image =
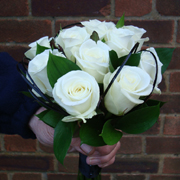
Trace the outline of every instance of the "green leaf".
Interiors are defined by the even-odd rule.
[[[118,60],[118,55],[117,54],[114,50],[110,50],[112,51],[109,51],[109,58],[110,56],[109,67],[110,71],[112,74],[117,67],[115,69],[112,63],[113,61],[114,65]]]
[[[60,77],[73,70],[81,70],[76,64],[69,60],[65,58],[53,55],[51,52],[49,55],[49,58],[47,66],[47,73],[50,84],[52,87],[53,89],[54,85]]]
[[[45,123],[50,126],[54,128],[56,127],[57,123],[63,119],[64,115],[61,114],[55,111],[51,110],[46,110],[37,115],[36,116]]]
[[[142,133],[149,129],[150,128],[157,122],[160,112],[160,105],[158,104],[159,105],[147,107],[133,111],[132,112],[127,114],[120,118],[118,120],[115,125],[115,128],[123,131],[130,134],[137,134]]]
[[[36,55],[40,54],[41,53],[47,49],[51,49],[50,48],[43,46],[42,46],[37,43]]]
[[[116,27],[116,28],[120,28],[124,26],[124,12],[123,14],[119,21],[117,22]]]
[[[141,53],[136,53],[138,54],[132,54],[126,63],[126,65],[133,66],[138,66],[139,65]],[[124,57],[119,58],[118,63],[119,67],[121,65],[127,56],[122,56]]]
[[[164,102],[152,99],[150,99],[145,103],[149,106],[157,106],[159,104],[160,109],[166,102]]]
[[[97,32],[95,31],[94,30],[91,36],[90,35],[90,39],[91,39],[97,43],[98,39],[99,41],[99,36]]]
[[[79,135],[81,140],[82,145],[83,144],[87,144],[91,146],[102,146],[106,145],[104,141],[103,142],[103,138],[100,136],[102,129],[103,125],[102,116],[95,116],[91,119],[90,119],[85,123],[83,123],[80,129]]]
[[[172,58],[172,55],[175,48],[155,48],[156,51],[160,60],[162,63],[163,64],[162,68],[161,72],[162,70],[162,74],[164,73],[168,66]]]
[[[58,161],[63,165],[64,159],[66,155],[68,150],[71,143],[71,142],[76,124],[75,122],[65,122],[59,121],[56,127],[55,126],[54,139],[54,153]]]
[[[113,145],[117,143],[121,138],[123,134],[122,132],[118,131],[112,126],[111,121],[112,120],[109,120],[104,124],[103,129],[101,135],[104,141],[107,145]]]

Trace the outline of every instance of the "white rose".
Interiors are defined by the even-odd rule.
[[[43,37],[36,41],[31,43],[30,45],[29,43],[29,47],[32,47],[27,51],[25,52],[25,56],[30,59],[32,59],[36,56],[37,44],[38,44],[45,47],[50,48],[51,48],[50,45],[50,41],[49,43],[50,39],[49,41],[48,36],[44,36],[46,37]]]
[[[155,60],[153,56],[150,52],[144,51],[143,51],[141,55],[141,57],[139,67],[145,71],[150,75],[151,79],[151,84],[153,84],[155,78],[156,70],[156,65]],[[161,82],[162,78],[161,69],[163,64],[161,63],[157,54],[154,48],[153,47],[149,47],[151,48],[146,49],[152,52],[155,56],[157,60],[158,67],[158,71],[156,84],[155,86],[154,93],[161,93],[160,89],[157,87],[160,82]]]
[[[134,34],[135,33],[127,29],[118,28],[120,29],[114,28],[116,29],[114,29],[107,34],[107,37],[106,42],[109,47],[115,51],[118,55],[118,57],[121,57],[126,55],[129,54],[130,51],[135,44],[135,42],[132,38]]]
[[[74,58],[71,52],[73,52],[77,51],[80,45],[90,37],[88,33],[86,32],[85,28],[80,27],[76,26],[66,29],[63,29],[55,39],[56,44],[59,44],[63,49],[68,59],[72,60],[73,62]]]
[[[118,55],[118,57],[121,57],[129,54],[129,53],[135,44],[138,42],[140,43],[138,47],[137,51],[140,50],[144,42],[145,41],[149,39],[147,38],[140,38],[144,32],[144,31],[135,27],[131,26],[131,27],[118,28],[118,29],[116,28],[111,31],[107,34],[107,37],[106,42],[111,49],[115,50]]]
[[[99,37],[101,40],[106,36],[107,32],[113,29],[114,27],[115,29],[115,24],[112,22],[106,22],[104,21],[102,22],[96,19],[94,20],[84,21],[80,23],[83,25],[84,25],[87,31],[90,35],[94,32],[92,31],[96,31],[98,33]]]
[[[104,100],[105,104],[105,106],[109,112],[110,112],[116,115],[122,115],[128,112],[134,107],[139,104],[143,103],[145,101],[138,99],[142,96],[146,96],[149,95],[152,90],[152,86],[150,83],[150,76],[144,71],[138,67],[128,66],[124,66],[123,68],[113,83],[111,87],[106,95]],[[115,72],[106,74],[104,80],[103,85],[104,83],[104,90],[106,89],[111,80],[114,76],[117,70]]]
[[[103,81],[104,75],[108,72],[109,62],[109,53],[110,49],[106,44],[99,40],[96,44],[96,42],[90,39],[89,39],[82,44],[79,49],[79,52],[76,52],[75,55],[77,65],[84,71],[89,73],[90,74],[95,77],[95,78],[98,83],[102,83]]]
[[[47,75],[47,65],[49,57],[49,52],[57,56],[66,57],[63,54],[56,49],[55,49],[52,51],[48,49],[34,57],[29,63],[28,67],[28,71],[30,75],[36,84],[39,88],[44,94],[49,94],[47,95],[52,96],[52,88],[49,82]],[[38,96],[40,95],[36,93],[37,97]]]
[[[130,25],[128,26],[124,26],[121,28],[126,29],[127,29],[135,33],[134,34],[132,37],[132,39],[136,42],[134,43],[139,42],[140,43],[138,47],[137,51],[140,51],[142,46],[144,42],[149,41],[149,38],[148,37],[144,38],[140,38],[142,37],[145,32],[146,34],[146,30],[145,29]]]
[[[99,87],[94,77],[83,71],[71,71],[60,78],[59,78],[53,89],[53,94],[54,100],[70,114],[70,116],[67,116],[62,120],[66,122],[75,121],[82,119],[85,123],[86,121],[85,119],[91,118],[96,114],[95,110],[97,106],[99,100],[99,96],[100,92],[99,91]]]
[[[137,51],[141,50],[141,48],[144,42],[148,41],[150,39],[148,37],[144,38],[142,38],[143,34],[147,32],[146,31],[145,29],[130,25],[128,26],[124,26],[121,28],[126,29],[127,29],[135,33],[134,34],[132,37],[132,38],[135,42],[139,42],[140,44],[137,50]]]

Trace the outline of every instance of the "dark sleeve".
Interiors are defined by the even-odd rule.
[[[0,133],[9,134],[17,134],[23,137],[24,138],[35,138],[34,134],[30,129],[28,125],[29,121],[31,117],[36,111],[39,107],[38,103],[32,98],[30,98],[26,96],[21,93],[23,91],[27,91],[27,86],[26,84],[18,72],[16,68],[17,62],[7,53],[4,52],[0,53]]]

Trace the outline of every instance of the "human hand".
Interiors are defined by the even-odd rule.
[[[84,144],[81,145],[81,142],[80,138],[72,138],[71,144],[69,149],[68,152],[73,152],[77,151],[85,155],[87,155],[87,159],[86,160],[87,164],[92,165],[97,165],[102,168],[110,165],[114,163],[115,159],[115,156],[117,152],[120,147],[120,142],[119,142],[116,144],[111,146],[109,145],[98,147],[94,147]],[[39,117],[33,116],[30,121],[29,124],[29,125],[31,129],[35,134],[39,142],[44,145],[47,146],[53,147],[53,141],[54,133],[54,129],[46,124],[42,121],[37,118]],[[42,107],[35,113],[38,114],[45,110],[46,109]]]
[[[33,131],[36,136],[36,137],[40,143],[46,146],[53,147],[53,141],[54,133],[54,129],[43,122],[44,121],[38,120],[40,119],[36,116],[34,116],[30,119],[29,124],[29,126],[32,131]],[[43,107],[42,107],[38,109],[36,113],[37,114],[41,113],[42,111],[47,110]]]
[[[77,151],[87,156],[86,160],[87,164],[92,165],[97,165],[102,168],[103,168],[110,165],[114,163],[116,154],[120,147],[120,142],[114,145],[107,145],[99,147],[93,147],[86,144],[79,145],[81,144],[81,142],[80,138],[73,138],[71,142],[71,145],[69,149],[69,152]]]

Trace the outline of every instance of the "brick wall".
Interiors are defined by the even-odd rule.
[[[0,51],[6,51],[18,61],[21,61],[23,54],[28,48],[29,43],[36,40],[45,35],[54,36],[57,32],[61,24],[64,25],[83,20],[96,18],[102,20],[110,20],[117,21],[121,15],[125,12],[126,20],[126,24],[130,24],[145,28],[147,31],[146,35],[150,38],[148,45],[156,47],[177,47],[174,52],[172,60],[168,69],[165,73],[163,80],[160,86],[163,92],[161,96],[156,96],[156,98],[169,102],[161,109],[161,115],[157,124],[152,128],[143,134],[134,136],[126,135],[121,140],[122,145],[117,155],[115,163],[108,167],[103,169],[103,180],[176,180],[180,179],[180,82],[180,0],[90,0],[65,0],[67,1],[58,0],[0,0]],[[25,140],[18,136],[6,135],[0,135],[0,180],[54,180],[58,179],[65,180],[65,179],[72,180],[76,179],[78,156],[77,154],[70,154],[66,157],[65,162],[66,169],[60,165],[54,157],[52,149],[45,147],[34,140]]]

